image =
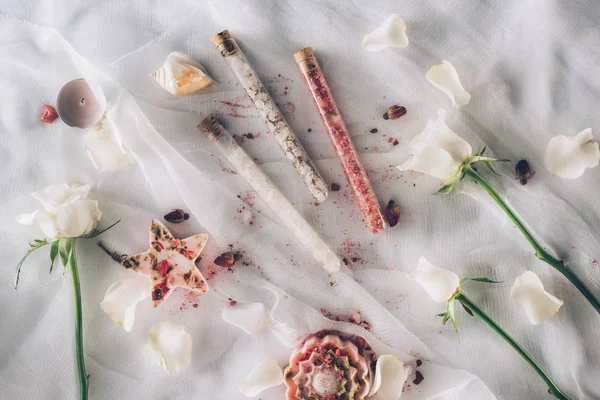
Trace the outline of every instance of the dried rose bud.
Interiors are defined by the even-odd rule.
[[[180,209],[174,209],[163,217],[168,222],[176,224],[181,223],[184,221],[189,219],[189,214]]]
[[[515,168],[515,179],[519,180],[522,185],[528,184],[527,183],[527,181],[533,177],[535,173],[535,170],[532,174],[529,164],[526,160],[520,160],[517,164]]]
[[[43,110],[40,116],[40,121],[45,123],[52,124],[59,116],[55,108],[50,105],[46,104],[43,105]]]
[[[228,268],[234,265],[236,261],[237,261],[241,258],[241,254],[237,253],[229,252],[227,252],[222,254],[214,260],[214,264],[224,268]]]
[[[339,191],[341,187],[340,186],[340,185],[336,183],[332,183],[330,187],[330,190],[334,192]]]
[[[394,105],[393,104],[383,116],[384,120],[393,120],[398,119],[406,114],[407,112],[406,108],[402,106]]]
[[[400,208],[397,204],[396,205],[394,200],[390,200],[387,205],[385,215],[386,213],[386,218],[388,223],[390,227],[393,227],[397,225],[399,221],[400,215]]]

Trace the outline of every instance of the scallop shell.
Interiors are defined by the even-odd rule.
[[[153,78],[166,90],[172,94],[178,96],[184,95],[209,87],[215,86],[216,82],[210,77],[201,64],[186,54],[179,52],[171,52],[161,68],[148,74]]]

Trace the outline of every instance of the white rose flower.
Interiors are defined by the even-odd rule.
[[[44,205],[44,210],[36,210],[32,213],[18,215],[17,220],[21,224],[32,225],[36,222],[48,240],[67,238],[77,237],[87,234],[96,228],[102,214],[98,207],[98,202],[87,198],[90,189],[89,185],[78,185],[56,184],[47,187],[30,195],[35,199],[39,200]]]
[[[364,36],[363,41],[363,45],[367,51],[378,51],[390,47],[394,47],[405,48],[409,43],[408,38],[405,32],[406,30],[406,23],[397,15],[392,13],[381,26],[372,32]]]
[[[473,151],[471,146],[463,139],[458,136],[447,126],[445,121],[447,113],[444,109],[438,109],[438,119],[428,121],[423,132],[415,136],[410,143],[409,147],[412,153],[411,158],[403,164],[397,167],[401,171],[412,170],[426,174],[445,181],[455,176],[465,161],[471,157]]]
[[[163,367],[169,375],[177,375],[181,369],[185,368],[191,364],[192,341],[190,334],[186,332],[184,326],[170,321],[164,321],[155,325],[152,329],[149,335],[149,339],[143,349],[143,353],[146,360],[151,364]]]
[[[460,288],[460,280],[457,274],[451,271],[437,267],[428,262],[424,257],[421,257],[416,269],[408,277],[414,280],[423,287],[433,300],[439,303],[447,303]]]
[[[545,153],[544,161],[546,166],[549,171],[558,176],[565,179],[575,179],[581,176],[587,168],[591,168],[597,166],[600,160],[600,153],[599,144],[593,140],[592,130],[589,128],[582,131],[577,135],[572,137],[561,135],[552,138],[548,144]]]
[[[527,271],[516,279],[511,291],[510,296],[526,313],[530,321],[533,325],[537,325],[556,314],[564,302],[544,290],[543,284],[537,275],[531,271]]]
[[[452,102],[454,107],[459,107],[467,104],[470,102],[471,96],[463,87],[460,81],[457,71],[451,63],[445,60],[443,60],[441,64],[433,66],[426,74],[427,80],[440,90],[449,96]]]

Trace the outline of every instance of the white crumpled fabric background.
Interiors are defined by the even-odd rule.
[[[476,147],[486,145],[499,158],[528,159],[537,173],[523,188],[513,178],[513,162],[500,167],[500,177],[485,173],[536,233],[600,293],[599,169],[589,170],[579,180],[565,181],[546,172],[542,157],[548,139],[558,134],[572,135],[589,126],[599,132],[597,110],[600,82],[593,73],[600,62],[598,21],[600,10],[596,2],[523,1],[369,2],[328,1],[110,2],[41,1],[35,3],[6,0],[0,6],[0,107],[2,208],[0,230],[0,338],[0,399],[73,399],[77,397],[70,278],[57,268],[50,276],[47,250],[39,250],[25,263],[18,291],[12,287],[14,266],[40,231],[16,224],[15,215],[39,207],[28,195],[52,183],[72,182],[93,184],[91,197],[99,200],[105,226],[120,218],[122,222],[101,238],[108,247],[128,255],[146,250],[149,221],[179,206],[196,216],[184,224],[170,226],[178,237],[206,231],[212,236],[201,265],[213,290],[197,298],[177,290],[160,309],[153,309],[149,301],[139,304],[133,332],[127,333],[99,309],[105,291],[114,280],[131,275],[102,252],[92,240],[77,242],[83,294],[86,366],[91,378],[91,399],[239,399],[235,383],[268,354],[284,366],[290,351],[294,336],[329,327],[364,336],[380,354],[394,353],[409,364],[422,357],[424,381],[407,389],[402,399],[546,399],[545,386],[524,361],[484,324],[459,310],[460,340],[433,315],[444,309],[406,277],[422,256],[465,277],[485,275],[505,282],[499,285],[467,284],[465,291],[527,348],[574,400],[599,398],[593,387],[600,379],[600,318],[564,278],[539,261],[517,231],[488,204],[462,194],[432,195],[440,183],[426,176],[398,172],[392,167],[405,159],[407,143],[440,108],[451,108],[450,100],[425,80],[425,70],[445,58],[453,63],[473,97],[470,105],[450,112],[449,125]],[[291,55],[306,45],[313,46],[383,206],[393,197],[403,208],[400,225],[376,236],[364,229],[344,175]],[[233,134],[253,133],[258,138],[242,143],[337,253],[350,261],[348,267],[332,278],[314,267],[312,258],[239,177],[230,173],[195,125],[209,113],[215,113]],[[327,181],[342,185],[324,204],[315,206],[211,42],[211,35],[229,28],[275,98],[284,108],[284,113]],[[83,133],[60,122],[47,126],[38,121],[43,103],[53,104],[63,83],[82,76],[103,86],[124,144],[134,152],[138,164],[125,172],[96,172],[82,146]],[[174,378],[143,361],[142,348],[152,324],[167,318],[184,324],[193,337],[193,364]],[[217,88],[175,99],[148,77],[171,51],[184,51],[200,61],[218,82]],[[566,302],[556,317],[534,328],[508,294],[515,278],[528,269],[537,272],[548,290]],[[263,302],[273,309],[274,327],[253,337],[222,321],[219,314],[229,300]],[[361,39],[394,11],[407,21],[410,46],[371,54],[362,48]],[[243,252],[247,265],[236,267],[233,273],[215,270],[208,262],[230,245]],[[372,327],[370,333],[353,324],[329,321],[320,312],[347,316],[359,310]],[[405,105],[409,113],[398,121],[384,121],[380,115],[392,104]],[[250,206],[258,219],[252,227],[242,224],[237,209]],[[260,399],[282,399],[282,385],[261,394]],[[481,196],[477,188],[463,183],[462,191]],[[401,144],[393,147],[388,138],[397,138]]]

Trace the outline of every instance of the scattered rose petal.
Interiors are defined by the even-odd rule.
[[[43,110],[40,116],[40,121],[45,123],[52,124],[59,116],[55,108],[50,105],[46,104],[43,105]]]
[[[472,153],[472,147],[463,139],[454,133],[446,124],[446,120],[447,112],[442,109],[438,109],[438,119],[428,121],[424,130],[413,138],[409,145],[412,154],[411,158],[397,168],[402,171],[411,170],[424,173],[439,179],[446,181],[455,175],[462,164]]]
[[[404,385],[411,371],[411,367],[403,363],[393,355],[382,355],[377,359],[375,374],[370,395],[377,394],[377,400],[396,400],[401,397]]]
[[[510,293],[511,297],[526,313],[530,321],[533,325],[537,325],[556,314],[564,302],[544,290],[544,286],[538,276],[533,271],[527,271],[516,279]]]
[[[110,316],[113,321],[123,327],[125,331],[130,332],[134,323],[135,311],[138,302],[149,297],[151,288],[150,280],[144,279],[136,279],[130,278],[128,279],[122,279],[115,282],[109,287],[100,305],[103,311]]]
[[[392,13],[381,26],[363,37],[363,45],[367,51],[378,51],[390,47],[395,47],[402,48],[406,47],[409,43],[408,37],[406,35],[406,23],[397,15]]]
[[[115,125],[107,118],[103,118],[99,124],[90,129],[84,138],[83,143],[94,166],[100,171],[113,172],[119,170],[124,170],[136,163],[132,155],[122,144],[118,137]]]
[[[261,303],[237,303],[233,306],[226,306],[222,312],[222,319],[226,322],[239,328],[252,335],[257,333],[268,327],[271,323],[271,314],[267,307]]]
[[[239,381],[238,387],[239,391],[247,397],[254,397],[269,388],[283,384],[283,372],[276,360],[270,358],[266,358],[254,367],[251,373],[246,377]]]
[[[184,326],[170,321],[164,321],[155,325],[150,332],[148,341],[144,347],[143,352],[145,359],[151,364],[163,367],[169,375],[176,375],[181,370],[187,367],[191,363],[192,341],[190,334],[186,332]]]
[[[409,278],[414,280],[423,287],[433,300],[439,303],[446,303],[455,293],[460,286],[460,279],[454,272],[441,268],[435,266],[430,263],[423,257],[421,257],[416,269],[409,276]]]
[[[470,102],[471,96],[463,87],[460,81],[457,71],[451,63],[445,60],[443,60],[441,64],[433,66],[426,74],[427,80],[433,84],[437,88],[449,96],[452,101],[454,107],[459,107],[467,104]]]
[[[554,174],[565,179],[575,179],[581,176],[587,168],[591,168],[597,166],[600,160],[600,155],[599,144],[593,140],[592,130],[589,128],[582,131],[575,136],[571,137],[562,135],[557,136],[551,139],[547,146],[544,159],[547,169]]]

